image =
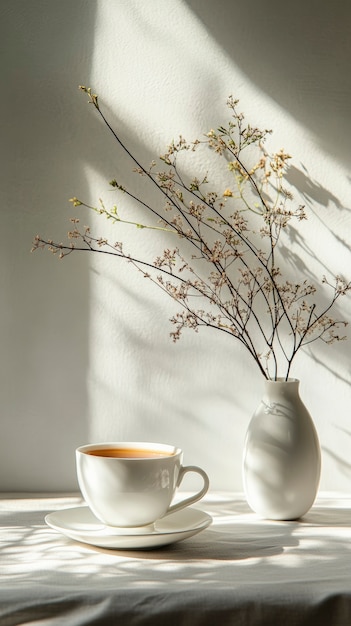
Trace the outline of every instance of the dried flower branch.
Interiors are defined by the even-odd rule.
[[[319,339],[329,344],[346,338],[339,331],[348,324],[329,315],[337,299],[351,290],[351,283],[337,276],[334,283],[324,277],[322,282],[331,289],[331,297],[324,307],[318,308],[315,301],[316,287],[305,280],[295,283],[283,278],[278,260],[280,238],[292,219],[299,221],[306,219],[304,206],[291,207],[292,195],[284,182],[290,156],[283,149],[271,156],[265,148],[265,140],[271,131],[258,129],[245,123],[244,115],[237,110],[238,101],[231,97],[226,101],[231,114],[229,123],[190,143],[181,136],[170,144],[165,154],[160,157],[160,170],[154,160],[146,169],[124,144],[101,110],[97,95],[89,88],[81,86],[107,127],[123,150],[133,162],[135,172],[151,181],[163,200],[162,208],[156,208],[115,180],[110,183],[113,188],[129,197],[158,220],[158,225],[140,223],[122,218],[116,205],[109,211],[101,200],[96,208],[75,197],[70,200],[74,207],[85,207],[98,213],[114,223],[132,224],[136,227],[170,233],[187,242],[187,253],[182,253],[179,247],[167,248],[154,260],[139,259],[125,252],[122,242],[111,244],[106,238],[93,236],[89,227],[81,228],[79,219],[73,218],[66,245],[35,236],[33,250],[45,247],[62,258],[73,252],[84,251],[113,255],[127,260],[179,304],[179,309],[171,319],[174,329],[170,334],[176,342],[186,327],[197,331],[202,326],[215,328],[238,340],[251,355],[265,378],[288,377],[296,355],[301,348]],[[223,161],[228,175],[228,186],[221,192],[209,189],[208,173],[199,177],[184,175],[178,161],[184,153],[194,152],[204,147],[209,149]],[[248,158],[245,162],[243,152],[248,149]]]

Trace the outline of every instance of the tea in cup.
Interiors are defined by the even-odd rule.
[[[182,466],[182,449],[166,444],[135,442],[119,442],[117,443],[104,443],[84,445],[76,449],[76,459],[78,483],[84,499],[95,516],[106,525],[123,528],[132,528],[148,526],[168,514],[177,511],[195,503],[205,495],[209,487],[209,480],[205,471],[197,466]],[[196,493],[172,505],[173,498],[185,475],[191,472],[199,474],[203,481],[203,487]]]

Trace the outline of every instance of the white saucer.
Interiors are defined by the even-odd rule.
[[[133,532],[133,529],[124,529],[122,534],[115,528],[106,526],[95,517],[88,507],[83,506],[56,511],[45,516],[45,522],[52,528],[77,541],[89,544],[98,547],[116,549],[148,549],[163,546],[183,540],[196,534],[208,527],[212,521],[211,517],[203,511],[189,507],[169,515],[155,522],[154,528],[142,534]]]

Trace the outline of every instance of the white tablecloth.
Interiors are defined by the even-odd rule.
[[[212,515],[214,524],[199,534],[168,547],[142,552],[101,549],[79,543],[65,537],[45,524],[44,517],[49,512],[83,503],[78,496],[58,496],[2,494],[0,501],[0,625],[92,625],[233,626],[304,626],[314,624],[321,626],[351,626],[351,497],[329,494],[320,495],[311,511],[299,522],[275,522],[263,520],[250,511],[241,494],[210,493],[198,507]]]

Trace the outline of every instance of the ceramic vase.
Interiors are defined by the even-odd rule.
[[[244,445],[243,464],[243,484],[247,501],[252,510],[266,519],[283,520],[291,520],[300,518],[309,510],[315,499],[318,490],[321,466],[321,454],[318,436],[312,419],[299,394],[299,381],[295,379],[281,380],[276,381],[266,380],[263,397],[249,424]]]

